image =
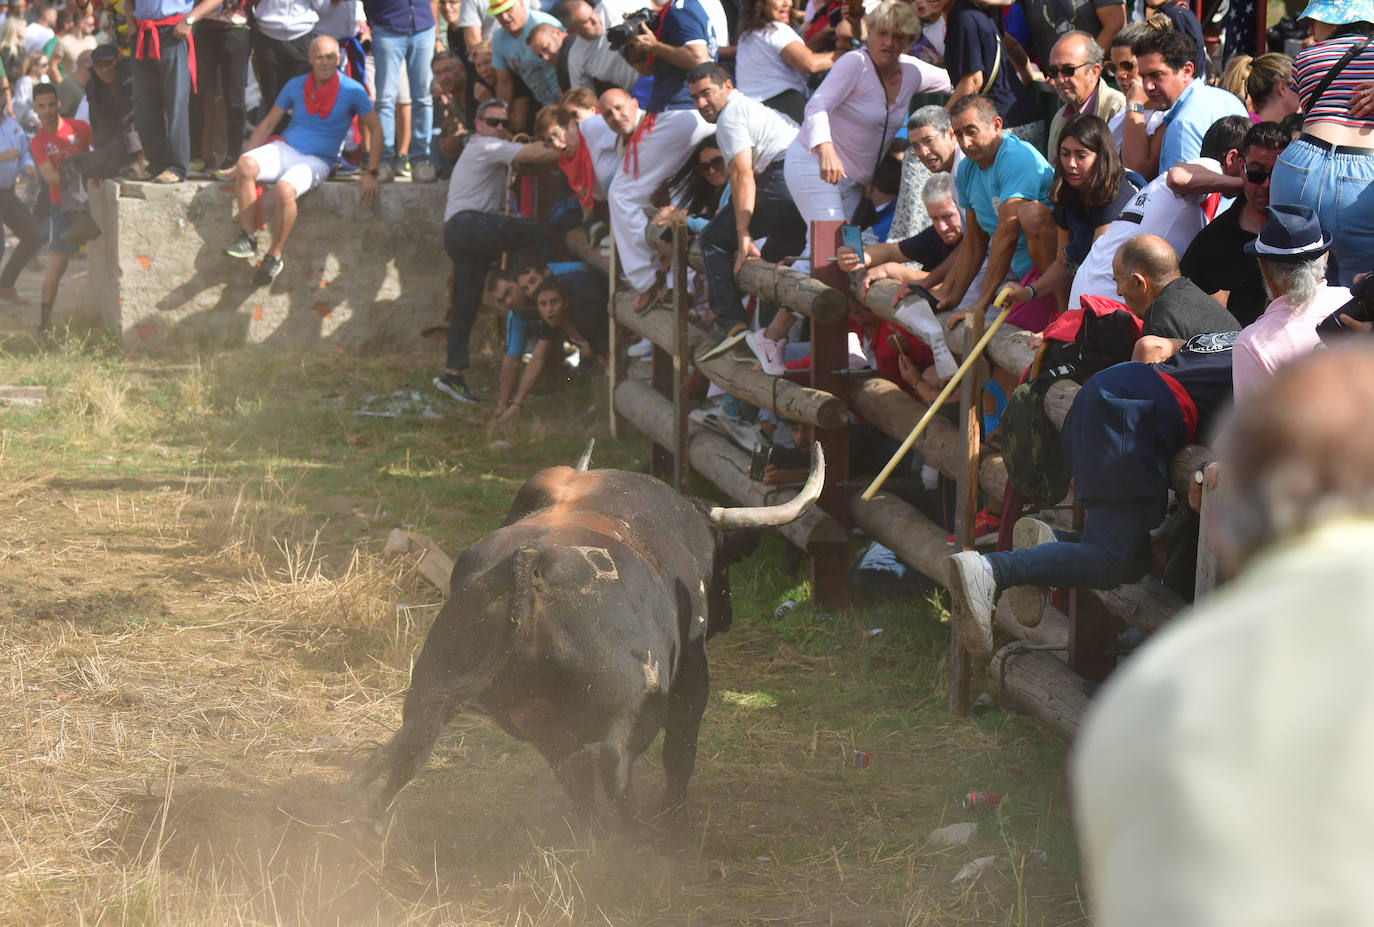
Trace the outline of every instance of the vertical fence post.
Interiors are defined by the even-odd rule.
[[[685,223],[674,223],[672,231],[672,278],[674,323],[673,380],[674,435],[673,484],[679,491],[686,491],[689,468],[688,455],[688,431],[689,427],[687,387],[689,374],[688,315],[691,305],[687,282],[687,266],[688,232]]]
[[[615,312],[615,305],[619,276],[618,259],[613,230],[608,228],[609,253],[608,258],[608,303],[607,307],[609,316],[608,337],[608,407],[610,436],[613,440],[618,438],[618,417],[616,405],[616,389],[624,373],[621,367],[618,325]]]
[[[849,396],[847,319],[832,323],[820,323],[813,319],[811,323],[811,386],[826,391],[848,403]],[[815,436],[825,449],[827,464],[825,485],[818,505],[847,530],[850,525],[847,485],[849,478],[849,439],[847,425],[836,429],[815,429]],[[812,591],[816,605],[826,611],[848,607],[850,600],[848,544],[844,543],[817,544],[810,554]],[[833,260],[839,244],[841,221],[813,221],[811,229],[812,276],[847,295],[849,285],[848,277]]]
[[[979,508],[979,471],[981,448],[982,393],[988,365],[980,359],[971,369],[960,385],[961,450],[964,464],[956,480],[955,532],[960,550],[972,550],[976,539],[976,521]],[[956,715],[967,716],[971,709],[970,675],[971,661],[968,652],[955,631],[956,624],[951,621],[949,700],[950,708]],[[985,328],[985,316],[981,311],[971,310],[965,319],[970,329],[969,344],[974,345],[982,338]]]
[[[1215,518],[1215,512],[1211,511],[1219,491],[1212,489],[1205,480],[1201,487],[1201,499],[1199,507],[1199,535],[1197,551],[1194,597],[1195,603],[1214,592],[1220,582],[1219,567],[1208,529],[1209,520]]]

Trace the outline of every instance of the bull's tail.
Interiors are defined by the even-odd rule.
[[[451,649],[441,647],[434,650],[437,656],[428,658],[431,641],[427,641],[412,675],[411,690],[407,693],[402,728],[385,744],[381,746],[353,776],[344,792],[347,803],[387,770],[387,782],[366,813],[375,818],[389,807],[396,794],[422,769],[444,726],[463,705],[471,702],[496,681],[509,660],[511,639],[531,632],[535,618],[540,550],[529,546],[517,551],[513,559],[512,594],[508,621],[501,623],[484,651],[474,664],[455,673],[451,661],[455,655]],[[434,658],[446,664],[431,672]]]

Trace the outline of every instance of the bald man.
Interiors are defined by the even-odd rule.
[[[340,50],[336,39],[321,35],[312,41],[309,52],[311,72],[287,81],[270,110],[252,134],[234,170],[241,234],[226,250],[228,256],[250,260],[257,257],[256,218],[257,184],[273,182],[276,199],[270,247],[251,278],[254,287],[270,285],[283,268],[282,251],[297,216],[297,199],[326,179],[355,115],[370,141],[369,162],[360,180],[360,202],[367,206],[377,200],[383,136],[380,121],[362,84],[339,73]],[[279,139],[267,141],[287,112],[295,114]]]
[[[1181,274],[1176,252],[1166,239],[1152,234],[1142,234],[1129,239],[1117,252],[1113,260],[1113,273],[1118,293],[1131,311],[1143,320],[1143,335],[1183,341],[1200,334],[1238,330],[1242,327],[1232,315],[1214,299]]]
[[[583,0],[568,0],[560,7],[570,35],[571,47],[568,57],[568,73],[570,85],[574,87],[588,87],[599,93],[615,87],[628,92],[640,76],[620,54],[610,47],[605,35],[606,26],[617,24],[609,21],[615,14],[604,4],[594,8]]]
[[[1044,69],[1044,74],[1064,105],[1056,113],[1051,123],[1047,150],[1050,162],[1056,163],[1059,137],[1066,120],[1076,115],[1091,114],[1108,121],[1125,108],[1125,97],[1120,91],[1109,87],[1102,78],[1104,52],[1093,36],[1081,31],[1071,31],[1059,38],[1052,47],[1049,63]]]

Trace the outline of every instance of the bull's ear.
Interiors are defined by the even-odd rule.
[[[750,528],[744,529],[729,529],[722,532],[721,551],[722,561],[726,564],[738,562],[752,555],[757,548],[760,541],[760,534],[758,530]]]

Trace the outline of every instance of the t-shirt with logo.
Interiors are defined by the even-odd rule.
[[[1183,254],[1198,233],[1216,213],[1221,198],[1215,194],[1199,194],[1178,195],[1169,188],[1166,171],[1148,183],[1094,242],[1074,277],[1068,305],[1077,308],[1081,295],[1094,295],[1118,299],[1116,284],[1112,274],[1112,262],[1116,252],[1129,239],[1142,234],[1152,234],[1164,238],[1174,249],[1176,254]],[[1198,158],[1186,163],[1200,166],[1221,174],[1221,166],[1215,159]]]
[[[719,47],[728,37],[728,22],[719,0],[675,0],[662,10],[658,38],[664,44],[676,47],[683,47],[693,44],[706,44],[709,60],[717,61]],[[686,81],[687,72],[670,64],[658,56],[653,64],[653,86],[646,109],[650,114],[666,110],[694,108]]]
[[[281,136],[283,141],[297,152],[319,158],[331,166],[338,155],[345,136],[355,115],[360,116],[370,113],[373,107],[365,88],[362,84],[342,74],[338,75],[339,87],[333,104],[327,116],[308,113],[305,102],[304,89],[308,74],[293,78],[286,83],[275,100],[275,106],[291,113],[293,117]]]
[[[54,132],[41,127],[29,143],[36,167],[49,162],[56,171],[68,156],[89,151],[91,143],[91,128],[85,121],[59,118],[58,127]],[[55,186],[49,186],[49,200],[54,205],[61,205],[60,190]]]

